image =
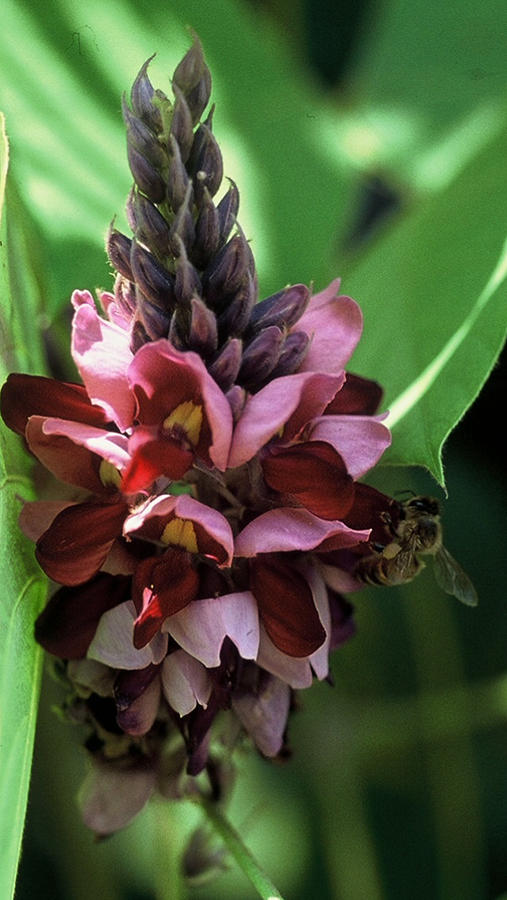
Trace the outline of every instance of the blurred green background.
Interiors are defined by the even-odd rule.
[[[102,241],[113,214],[123,223],[123,205],[130,181],[124,152],[119,98],[146,57],[157,51],[152,77],[161,87],[188,44],[185,22],[199,31],[214,79],[215,126],[224,150],[227,171],[238,182],[242,197],[240,221],[253,241],[264,295],[289,281],[314,281],[319,288],[338,272],[365,309],[367,343],[355,369],[385,382],[389,400],[403,384],[405,334],[411,319],[389,308],[390,291],[418,304],[422,344],[431,342],[434,294],[445,283],[450,307],[459,303],[459,282],[451,282],[457,268],[463,282],[483,287],[507,232],[506,121],[507,5],[501,0],[479,5],[470,2],[286,0],[98,4],[8,2],[0,45],[3,79],[0,96],[11,144],[12,241],[29,264],[18,271],[20,306],[29,294],[38,314],[35,340],[44,337],[47,363],[54,375],[69,377],[67,298],[73,288],[111,285]],[[445,505],[446,544],[471,575],[481,599],[477,611],[464,608],[437,589],[430,568],[411,586],[356,595],[358,635],[333,656],[334,687],[321,683],[301,694],[289,733],[294,756],[283,765],[266,763],[252,753],[242,758],[231,818],[287,900],[428,900],[494,900],[507,891],[507,739],[505,457],[500,413],[505,409],[505,373],[498,364],[479,398],[450,437],[443,456],[449,498]],[[74,800],[85,768],[77,736],[50,710],[61,694],[45,675],[17,899],[85,900],[160,900],[172,897],[170,856],[195,816],[193,811],[148,810],[126,832],[98,845],[81,824]],[[420,470],[387,466],[375,473],[374,483],[385,490],[442,493],[430,475]],[[189,891],[194,900],[248,900],[256,895],[233,866],[220,880]],[[488,164],[493,175],[468,220],[456,198],[470,193]],[[392,315],[380,358],[375,356],[375,332]],[[480,335],[467,345],[471,360],[482,351]]]

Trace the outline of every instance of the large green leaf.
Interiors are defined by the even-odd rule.
[[[8,900],[13,894],[24,821],[29,782],[40,680],[41,654],[34,641],[33,632],[34,615],[40,610],[45,594],[45,583],[34,561],[32,546],[19,531],[17,520],[22,498],[30,498],[29,465],[18,438],[0,425],[0,532],[2,539],[0,554],[0,576],[2,587],[0,598],[0,894]],[[2,355],[0,362],[0,383],[4,379],[13,362],[21,357],[26,368],[26,353],[18,354],[19,322],[19,305],[27,308],[31,297],[27,293],[17,305],[11,300],[9,263],[7,251],[6,213],[2,211],[7,167],[8,149],[3,117],[0,113],[0,213],[1,217],[0,328]],[[21,269],[24,263],[18,258],[18,264]]]
[[[347,280],[347,287],[360,301],[364,311],[368,338],[358,349],[353,365],[363,373],[380,380],[387,388],[386,405],[392,409],[393,445],[385,459],[393,464],[425,465],[442,485],[444,480],[441,456],[442,446],[449,433],[473,401],[493,367],[505,339],[507,320],[506,255],[507,217],[507,182],[504,171],[507,131],[506,127],[446,190],[422,203],[416,211],[407,213],[371,250]]]

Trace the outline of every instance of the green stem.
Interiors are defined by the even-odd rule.
[[[245,845],[237,832],[217,805],[202,796],[200,802],[210,823],[221,838],[232,856],[263,900],[283,900],[282,896],[278,890],[260,867],[251,853]]]

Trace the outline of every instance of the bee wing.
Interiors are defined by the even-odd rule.
[[[458,563],[445,548],[441,545],[434,558],[434,570],[436,579],[441,588],[447,593],[454,596],[461,602],[468,606],[476,606],[478,603],[478,597],[475,589],[469,578]]]

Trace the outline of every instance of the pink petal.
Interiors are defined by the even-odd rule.
[[[156,773],[147,760],[135,761],[129,768],[121,767],[115,768],[112,762],[101,764],[94,761],[93,765],[80,789],[78,799],[84,823],[98,835],[103,836],[114,833],[129,824],[147,803],[155,787]]]
[[[343,459],[349,473],[354,479],[358,479],[375,466],[378,461],[391,442],[391,435],[389,430],[382,422],[379,417],[374,417],[353,415],[349,416],[337,416],[332,415],[320,417],[313,422],[309,437],[313,440],[319,440],[326,441],[336,449]]]
[[[134,605],[130,600],[115,607],[102,615],[94,637],[88,649],[87,657],[96,660],[114,668],[123,669],[142,669],[152,663],[159,664],[163,659],[167,651],[168,636],[158,633],[143,649],[136,649],[133,644],[134,622],[136,611]]]
[[[290,690],[287,684],[276,678],[270,678],[264,689],[257,695],[252,693],[233,698],[232,705],[235,712],[246,730],[250,734],[259,750],[264,756],[273,757],[279,753],[283,745],[283,738],[288,716],[290,704]]]
[[[344,383],[345,376],[343,372],[338,375],[330,375],[311,372],[304,372],[275,379],[254,395],[248,398],[243,411],[234,431],[228,465],[232,468],[239,466],[251,459],[262,447],[285,427],[284,440],[292,439],[312,418],[320,415]]]
[[[236,646],[241,656],[246,659],[256,659],[259,642],[259,627],[257,606],[251,591],[245,591],[226,595],[193,601],[186,607],[166,620],[162,627],[164,631],[168,631],[180,646],[209,669],[220,665],[220,652],[224,638],[228,636]]]
[[[60,435],[48,435],[45,431],[46,422],[51,421],[42,416],[31,416],[27,422],[25,434],[28,445],[31,451],[44,466],[59,480],[97,494],[109,493],[100,479],[98,471],[99,462],[89,450],[81,446],[77,446],[67,437]],[[83,429],[91,427],[72,423]],[[103,433],[101,429],[93,429]]]
[[[124,524],[124,534],[133,535],[156,542],[160,541],[165,525],[174,518],[191,521],[195,524],[198,551],[217,560],[220,566],[231,566],[234,547],[232,531],[228,522],[221,513],[187,495],[172,496],[162,495],[150,501],[138,512],[129,516]]]
[[[166,657],[162,665],[161,678],[164,695],[171,708],[181,716],[189,714],[199,703],[200,707],[206,708],[212,689],[212,683],[206,667],[196,659],[183,650],[177,650]]]
[[[297,550],[304,551],[313,550],[328,541],[332,542],[334,548],[352,546],[369,538],[370,530],[355,531],[339,521],[323,520],[300,508],[281,508],[271,510],[257,517],[242,530],[235,541],[235,556],[253,557],[260,553],[287,552]]]
[[[257,664],[295,689],[304,689],[310,687],[313,679],[311,667],[308,657],[293,657],[284,653],[273,644],[263,627],[261,625],[259,650],[257,658]]]
[[[118,711],[117,716],[117,722],[120,728],[128,734],[135,736],[141,736],[147,733],[154,723],[158,713],[160,702],[161,690],[160,679],[156,676],[148,685],[142,693],[126,708]]]
[[[309,350],[301,366],[301,371],[308,371],[337,373],[344,369],[358,342],[362,332],[363,320],[361,311],[358,305],[351,297],[336,295],[341,281],[337,278],[323,291],[311,298],[306,311],[294,326],[296,331],[305,331],[312,340]]]
[[[43,430],[44,435],[59,435],[67,437],[75,444],[86,448],[109,462],[121,472],[130,463],[130,457],[128,451],[128,438],[124,435],[91,426],[56,418],[48,418],[44,421]]]
[[[73,321],[72,354],[91,400],[103,408],[110,419],[123,431],[132,424],[135,406],[134,398],[127,381],[127,370],[133,356],[129,346],[129,337],[126,331],[99,316],[94,306],[86,302],[77,305]]]

